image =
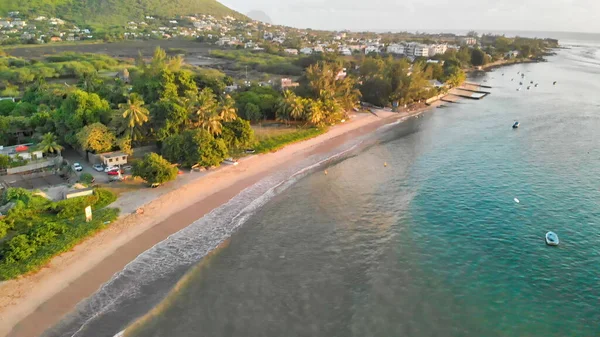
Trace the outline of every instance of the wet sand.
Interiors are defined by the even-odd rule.
[[[352,138],[371,132],[381,126],[409,116],[419,114],[425,109],[406,113],[377,112],[379,117],[367,114],[362,114],[348,122],[331,128],[327,133],[312,139],[290,145],[277,152],[249,157],[241,161],[239,165],[226,167],[214,171],[155,199],[145,205],[143,214],[131,214],[120,219],[108,228],[82,243],[69,252],[55,258],[39,272],[14,280],[7,281],[0,284],[0,336],[35,337],[58,322],[82,300],[92,295],[95,291],[140,254],[203,216],[215,208],[227,202],[241,191],[276,171],[292,165],[312,154],[329,152]]]

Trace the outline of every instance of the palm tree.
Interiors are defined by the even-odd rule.
[[[144,123],[148,122],[149,110],[144,107],[144,102],[139,95],[135,94],[131,94],[127,102],[123,104],[119,104],[119,108],[120,108],[122,112],[122,116],[126,121],[127,127],[130,131],[130,135],[132,140],[137,139],[140,134],[140,129]]]
[[[222,118],[219,114],[221,111],[225,117],[229,118],[230,108],[226,102],[224,107],[217,104],[216,96],[210,88],[204,88],[195,98],[191,97],[187,99],[187,105],[191,115],[192,115],[193,124],[204,129],[205,129],[214,135],[219,135],[222,131]],[[235,115],[235,110],[233,112]]]
[[[308,109],[308,120],[313,124],[318,126],[322,125],[324,118],[325,118],[323,106],[322,102],[317,100],[318,101],[313,101],[310,105]]]
[[[43,135],[39,145],[42,152],[45,153],[60,154],[64,147],[59,144],[58,143],[55,135],[51,133],[47,133]]]
[[[230,122],[236,119],[237,115],[233,99],[228,95],[221,99],[217,108],[217,112],[219,116],[223,122]]]

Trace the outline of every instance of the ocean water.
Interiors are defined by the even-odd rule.
[[[492,94],[480,101],[463,101],[381,129],[372,135],[350,142],[334,153],[319,154],[250,188],[225,205],[136,259],[46,336],[113,336],[137,319],[124,336],[328,336],[600,336],[600,97],[600,44],[575,42],[545,63],[514,65],[476,76],[473,80],[493,87]],[[544,234],[551,230],[559,235],[562,245],[552,248],[544,244]],[[539,83],[539,87],[517,91],[521,77],[516,72],[525,73],[524,83]],[[516,119],[522,124],[518,130],[510,127]]]

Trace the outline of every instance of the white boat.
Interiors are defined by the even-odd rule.
[[[239,164],[237,160],[235,160],[232,158],[229,158],[225,159],[222,163],[222,164],[227,165],[231,165],[235,166]]]
[[[560,245],[559,244],[559,239],[557,235],[553,232],[548,232],[547,234],[546,232],[545,238],[547,245],[554,246]]]

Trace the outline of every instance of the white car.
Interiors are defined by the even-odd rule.
[[[94,166],[93,164],[93,169],[99,172],[103,172],[104,170],[104,166],[100,164],[95,164]]]
[[[73,169],[78,172],[80,172],[84,169],[83,168],[79,163],[74,163],[73,165]]]
[[[104,168],[104,172],[107,173],[111,171],[117,170],[120,168],[117,166],[108,166]]]

